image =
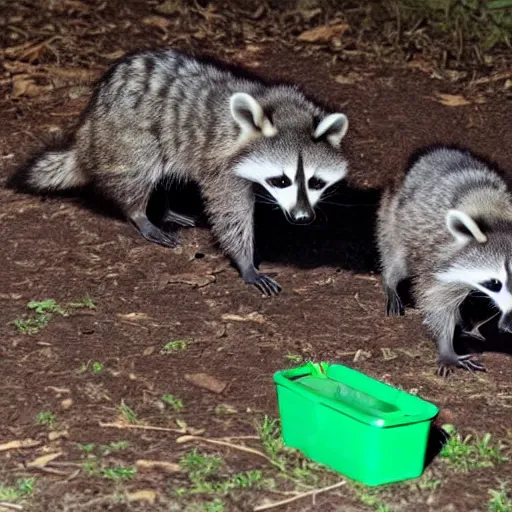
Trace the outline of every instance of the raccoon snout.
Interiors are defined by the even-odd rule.
[[[295,224],[309,224],[313,222],[315,218],[315,213],[312,209],[306,208],[293,208],[291,211],[289,216],[291,221]]]
[[[501,331],[508,332],[512,332],[512,312],[506,312],[508,313],[503,313],[499,321],[498,326]]]

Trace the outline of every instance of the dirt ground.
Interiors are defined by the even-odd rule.
[[[224,14],[198,4],[188,13],[158,14],[155,2],[68,2],[58,3],[18,2],[0,12],[3,52],[0,68],[0,171],[2,179],[53,134],[71,125],[89,97],[91,81],[124,51],[158,45],[201,49],[246,65],[265,76],[297,82],[309,93],[345,111],[351,121],[346,146],[351,168],[350,185],[323,203],[318,221],[310,228],[289,226],[280,213],[260,204],[257,214],[257,243],[264,271],[275,272],[284,292],[274,298],[265,298],[243,283],[227,260],[218,252],[207,228],[182,230],[182,245],[174,251],[146,243],[124,220],[97,211],[92,198],[37,198],[0,188],[0,265],[0,485],[13,487],[22,479],[34,478],[34,489],[19,501],[26,511],[122,510],[245,510],[343,480],[341,476],[313,467],[288,479],[262,455],[193,439],[178,439],[194,433],[262,451],[262,440],[237,437],[258,435],[255,425],[278,415],[272,373],[305,360],[341,362],[434,402],[442,409],[440,422],[453,424],[461,433],[492,434],[509,456],[512,437],[512,369],[508,354],[485,353],[486,373],[473,375],[460,371],[444,380],[435,375],[436,346],[422,328],[418,312],[410,308],[404,318],[386,319],[373,246],[374,215],[379,186],[402,170],[410,153],[423,145],[439,141],[467,145],[512,171],[511,100],[502,79],[474,82],[446,80],[420,61],[411,64],[360,57],[334,59],[330,51],[278,38],[275,31],[220,30]],[[498,489],[502,480],[511,485],[512,464],[506,461],[467,472],[456,471],[438,456],[430,465],[425,486],[412,481],[367,492],[351,483],[313,498],[307,496],[277,510],[485,511],[490,498],[489,489]],[[276,484],[198,493],[175,492],[192,484],[182,461],[195,447],[202,454],[219,454],[224,462],[220,472],[227,478],[240,472],[259,471]],[[54,299],[62,308],[90,296],[96,308],[86,302],[44,319],[32,334],[21,332],[28,318],[45,316],[27,308],[27,302]],[[214,390],[192,384],[190,376],[201,372],[219,381]],[[165,468],[145,467],[142,460],[174,462]],[[3,443],[19,440],[29,445],[3,447]],[[40,456],[57,453],[55,460],[41,463]],[[138,469],[125,478],[119,468]],[[258,23],[248,16],[248,29]],[[182,402],[173,406],[169,394]]]

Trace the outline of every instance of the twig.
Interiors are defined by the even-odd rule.
[[[118,422],[110,423],[99,422],[100,427],[108,428],[127,429],[133,429],[148,430],[179,433],[183,434],[187,432],[183,429],[177,429],[153,426],[126,424]]]
[[[43,442],[30,439],[26,439],[24,440],[16,440],[1,444],[0,445],[0,452],[15,449],[30,448],[38,446]]]
[[[23,510],[23,506],[20,506],[22,505],[6,502],[0,502],[0,508],[5,508],[15,510]]]
[[[342,481],[337,483],[330,486],[318,489],[315,489],[281,501],[255,507],[253,510],[254,512],[272,509],[292,502],[305,497],[310,496],[314,497],[318,494],[329,491],[342,486],[345,485],[346,481]]]
[[[249,447],[238,445],[217,439],[212,439],[206,438],[199,436],[189,435],[185,435],[180,437],[175,441],[178,443],[182,443],[195,440],[217,445],[225,446],[231,448],[248,453],[262,457],[269,461],[273,463],[272,459],[260,451]]]

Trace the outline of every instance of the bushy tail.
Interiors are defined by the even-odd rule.
[[[62,191],[83,186],[88,183],[88,179],[82,172],[77,163],[75,153],[72,148],[65,148],[61,149],[53,149],[47,150],[34,156],[27,162],[13,173],[7,181],[7,187],[12,189],[34,193],[50,192],[55,191]]]

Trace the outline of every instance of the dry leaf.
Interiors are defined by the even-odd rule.
[[[52,461],[63,455],[63,452],[54,452],[56,453],[52,453],[44,455],[43,455],[26,464],[27,467],[32,468],[42,468]]]
[[[195,374],[185,374],[185,380],[198,387],[206,389],[215,393],[220,394],[228,384],[215,378],[205,373],[197,373]]]
[[[49,432],[48,437],[50,441],[54,441],[63,438],[67,438],[69,437],[69,433],[66,429],[61,431],[53,431]]]
[[[386,361],[392,360],[396,358],[397,356],[391,349],[386,347],[382,347],[381,350],[381,351],[383,355],[383,359]]]
[[[29,439],[25,439],[23,440],[16,440],[1,444],[0,445],[0,452],[15,449],[29,448],[38,446],[42,444],[40,441]]]
[[[265,317],[261,314],[257,312],[252,312],[247,315],[241,316],[243,315],[231,314],[223,314],[221,318],[224,321],[247,322],[263,323],[266,321]]]
[[[52,90],[54,85],[49,84],[44,86],[36,84],[35,80],[26,74],[14,75],[12,81],[12,98],[25,97],[36,97],[41,95]]]
[[[131,312],[133,313],[129,313],[123,314],[119,313],[116,315],[120,318],[127,320],[135,321],[144,320],[150,320],[151,318],[147,313],[139,312]]]
[[[472,103],[461,95],[455,95],[440,93],[436,93],[437,98],[436,99],[442,104],[449,107],[454,107],[470,105]]]
[[[335,76],[334,79],[337,83],[345,85],[350,85],[361,81],[365,78],[362,75],[354,72],[350,72],[347,74],[340,74]]]
[[[158,470],[162,471],[166,473],[176,473],[181,471],[180,465],[176,463],[163,461],[151,460],[141,459],[136,461],[136,466],[138,470]]]
[[[173,275],[169,276],[167,283],[170,284],[186,284],[191,286],[195,288],[201,288],[206,286],[212,283],[216,280],[215,276],[211,275],[206,275],[202,276],[190,273],[185,273],[183,274]]]
[[[154,504],[156,500],[158,495],[155,491],[148,489],[144,489],[146,490],[142,490],[126,493],[126,497],[129,502],[139,501],[143,501],[147,502],[152,505]]]
[[[65,410],[69,409],[73,404],[73,400],[70,398],[69,398],[61,401],[61,407]]]
[[[147,25],[159,28],[166,32],[166,29],[171,25],[171,21],[168,19],[162,16],[152,15],[153,16],[148,16],[144,18],[143,18],[142,22],[146,25]]]
[[[328,25],[320,26],[310,30],[308,30],[300,34],[298,38],[301,41],[312,43],[324,43],[330,41],[333,37],[343,35],[350,27],[349,25],[344,23],[333,25]]]

